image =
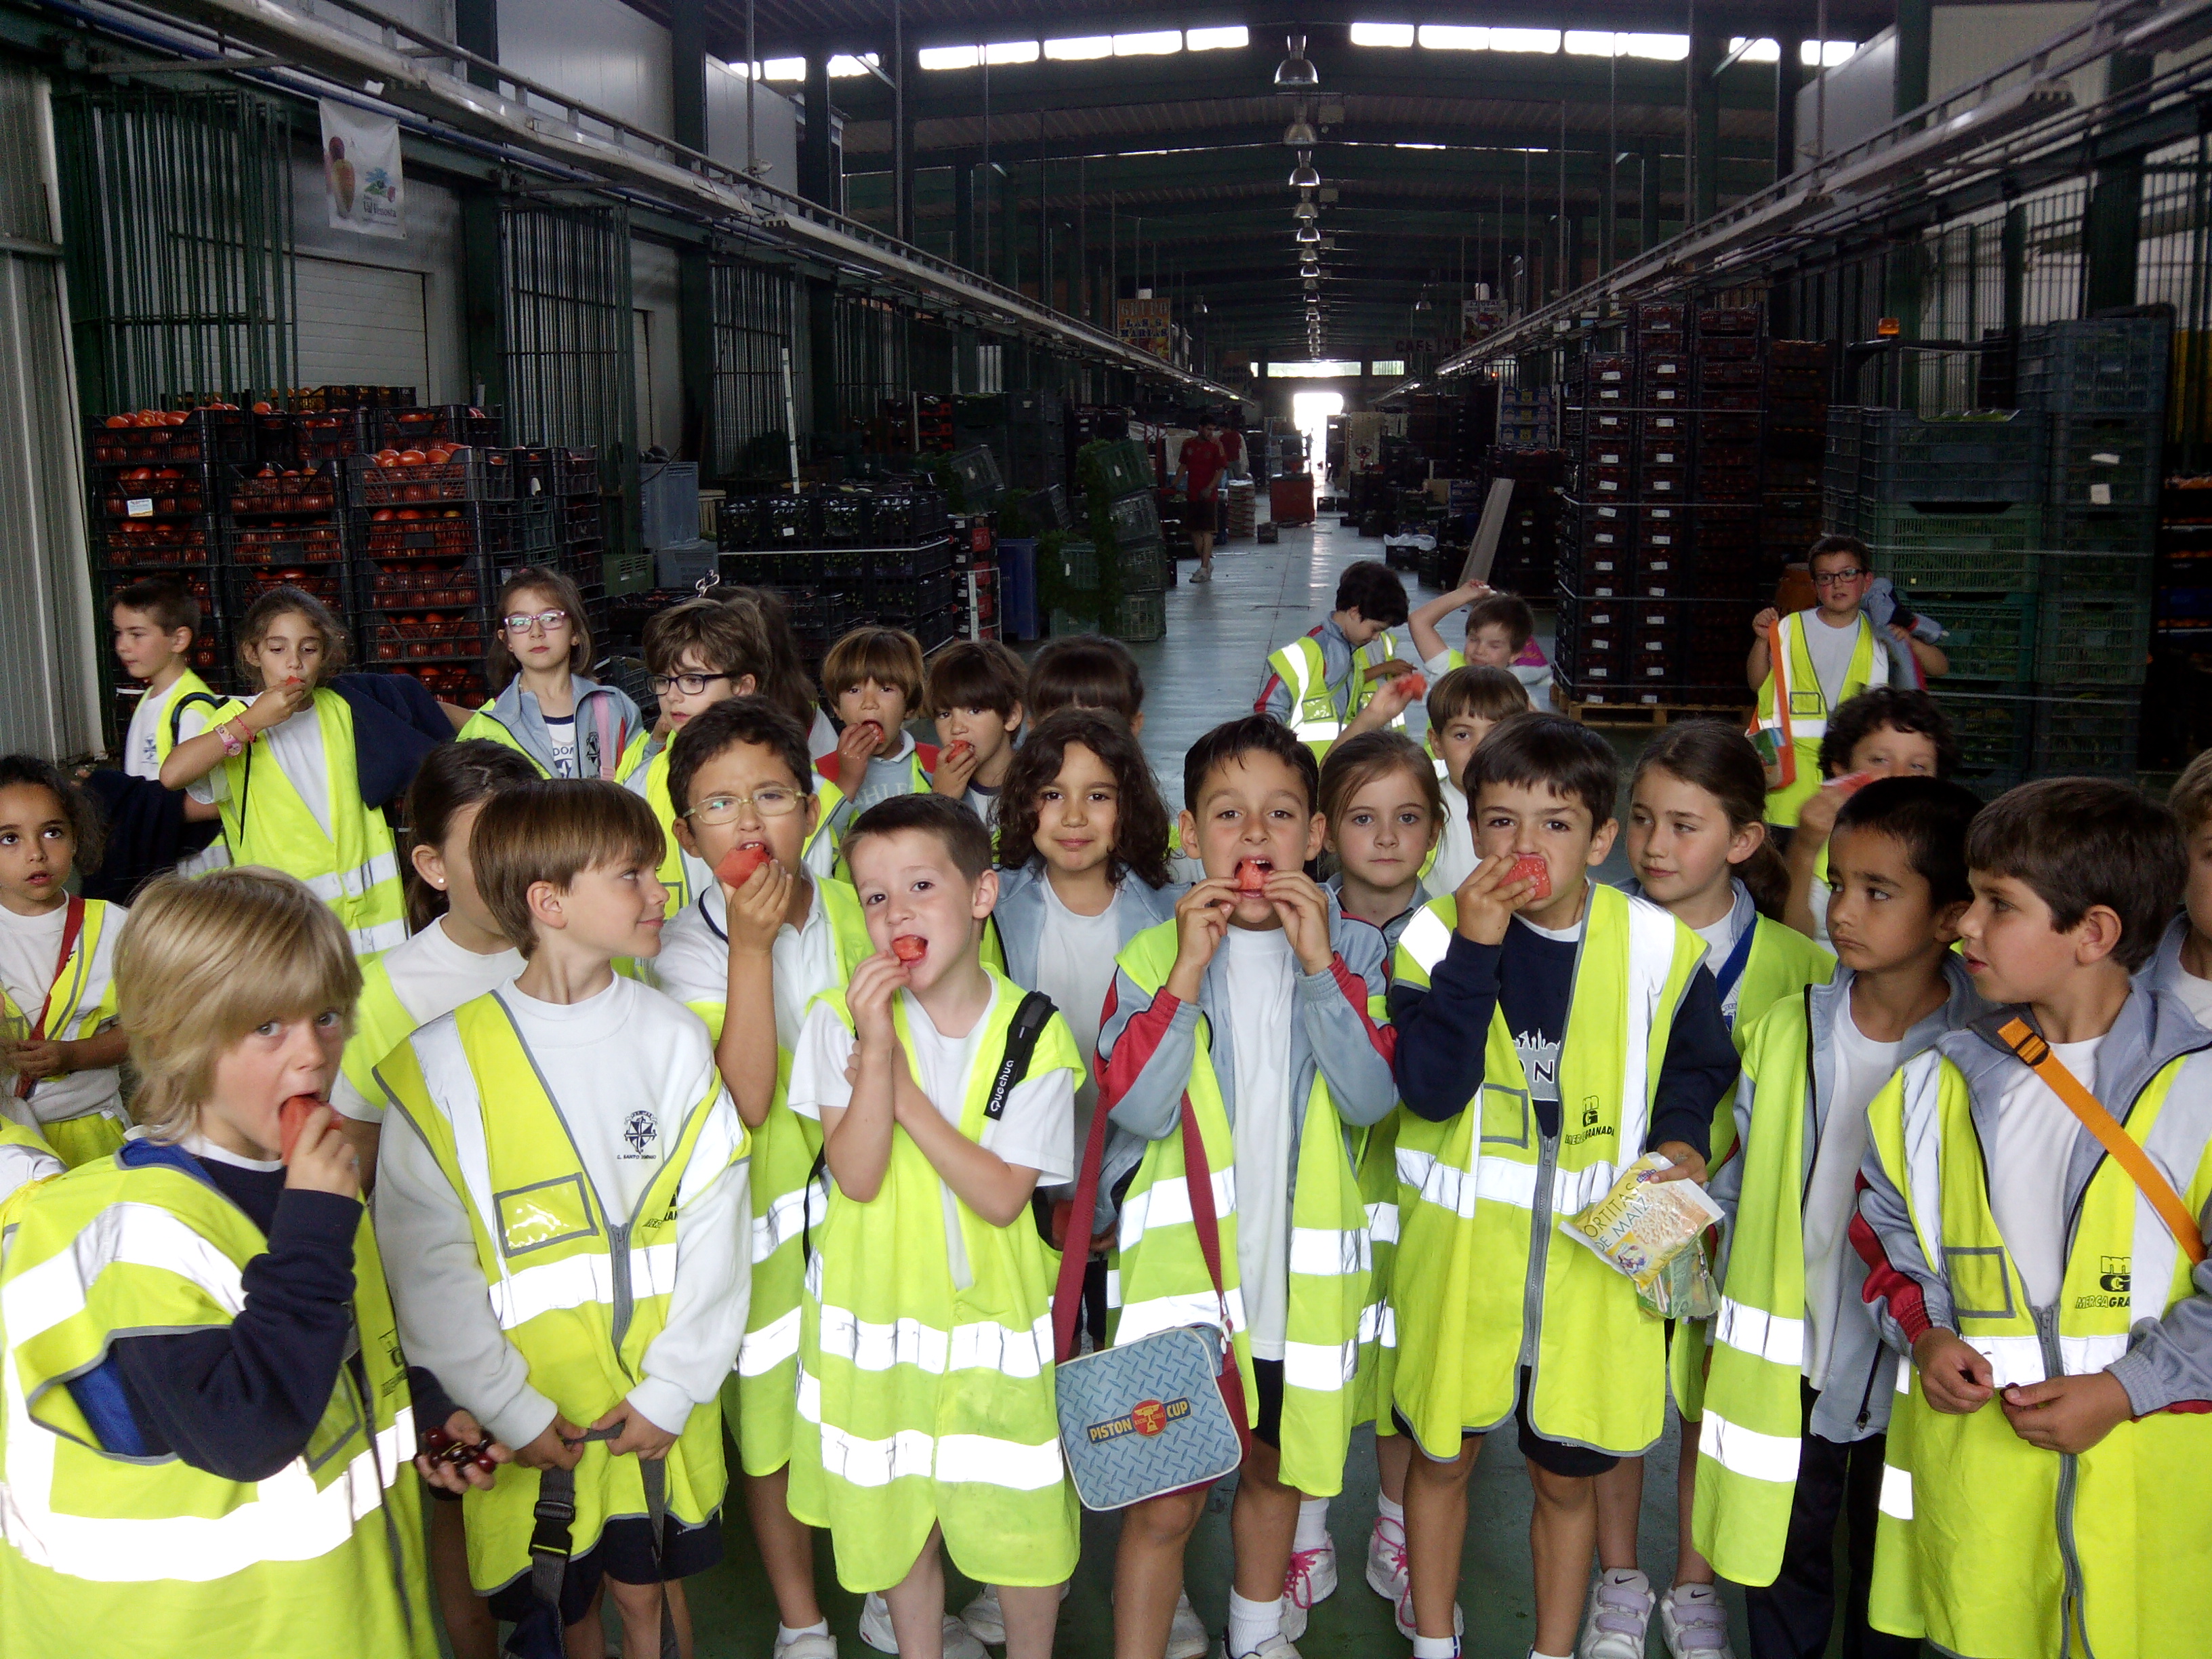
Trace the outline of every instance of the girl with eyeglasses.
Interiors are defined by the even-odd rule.
[[[532,568],[515,572],[501,589],[487,659],[487,676],[497,693],[459,726],[460,737],[495,741],[522,752],[547,777],[616,779],[625,751],[647,725],[635,702],[618,687],[596,681],[583,672],[592,662],[592,642],[581,593],[572,578],[549,568]]]

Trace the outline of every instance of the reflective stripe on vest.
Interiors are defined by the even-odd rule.
[[[0,1488],[0,1596],[13,1637],[27,1643],[58,1620],[88,1653],[92,1632],[126,1618],[158,1629],[247,1588],[292,1600],[341,1595],[362,1645],[335,1645],[329,1632],[255,1650],[284,1656],[331,1652],[434,1653],[426,1604],[408,1607],[401,1588],[422,1583],[416,1484],[406,1474],[416,1432],[382,1269],[365,1211],[355,1238],[353,1318],[368,1387],[365,1397],[345,1366],[302,1453],[265,1480],[231,1481],[169,1457],[108,1455],[67,1384],[98,1364],[117,1336],[136,1331],[222,1329],[245,1305],[244,1267],[268,1248],[258,1228],[202,1178],[171,1164],[128,1167],[112,1159],[85,1166],[22,1211],[0,1278],[7,1484]]]
[[[793,1443],[788,1491],[794,1516],[832,1529],[840,1581],[854,1590],[884,1589],[903,1579],[934,1526],[961,1569],[990,1583],[1056,1584],[1073,1569],[1078,1542],[1073,1488],[1065,1480],[1053,1391],[1050,1254],[1025,1214],[1002,1228],[982,1219],[958,1199],[904,1131],[895,1130],[882,1186],[865,1202],[833,1189],[806,1272],[796,1393],[799,1431]],[[992,1002],[975,1036],[957,1127],[979,1143],[988,1127],[985,1111],[1022,990],[994,971]],[[1027,1077],[1083,1070],[1073,1036],[1056,1014],[1038,1038]],[[842,988],[817,994],[810,1012],[827,1007],[851,1029]],[[892,1019],[902,1051],[912,1054],[907,1002],[895,1002]],[[948,1217],[957,1227],[968,1275],[957,1280],[948,1243]]]
[[[66,962],[62,964],[46,1000],[45,1035],[54,1041],[79,1040],[94,1035],[101,1025],[118,1018],[118,991],[112,975],[113,942],[106,937],[114,907],[104,900],[85,900],[82,926]],[[0,1012],[27,1027],[39,1018],[40,1006],[19,1007],[4,987],[0,987]],[[50,963],[53,954],[48,950],[45,958]]]
[[[233,865],[267,864],[296,878],[340,916],[357,955],[370,956],[400,943],[407,935],[394,841],[383,811],[368,807],[361,798],[351,708],[338,692],[318,688],[312,701],[323,746],[328,832],[263,744],[250,746],[241,756],[223,760],[227,789],[219,807]],[[243,714],[246,704],[234,701],[215,713],[217,724]]]
[[[2212,1563],[2191,1543],[2145,1548],[2142,1505],[2149,1493],[2200,1514],[2212,1503],[2212,1417],[2173,1410],[2120,1423],[2087,1454],[2055,1456],[2020,1439],[1994,1406],[1959,1417],[1929,1407],[1915,1367],[1904,1367],[1887,1451],[1870,1613],[1877,1628],[1926,1636],[1949,1652],[2148,1655],[2192,1651],[2212,1625]],[[1939,1051],[1911,1060],[1869,1107],[1872,1155],[1904,1198],[1917,1243],[1949,1291],[1958,1334],[1990,1360],[1998,1387],[2102,1370],[2127,1351],[2136,1323],[2160,1320],[2195,1291],[2187,1262],[2154,1211],[2115,1160],[2101,1156],[2072,1214],[2060,1289],[2051,1307],[2033,1308],[1993,1214],[1970,1087],[1963,1073]],[[2200,1216],[2212,1200],[2212,1057],[2198,1053],[2165,1065],[2133,1100],[2105,1103]],[[1997,1087],[2016,1076],[2008,1060],[1996,1071]]]
[[[1291,699],[1291,731],[1301,742],[1326,745],[1340,735],[1348,720],[1370,700],[1375,686],[1363,680],[1364,668],[1395,657],[1392,636],[1386,631],[1369,644],[1352,651],[1343,699],[1327,680],[1325,652],[1319,638],[1312,634],[1301,636],[1270,654],[1270,670],[1283,682]]]
[[[1786,677],[1790,690],[1790,723],[1791,736],[1802,753],[1808,747],[1816,755],[1832,710],[1814,665],[1805,635],[1808,612],[1794,612],[1779,618],[1778,627],[1786,656]],[[1838,704],[1862,692],[1873,681],[1877,641],[1872,620],[1862,612],[1856,622],[1856,636],[1839,691]],[[1758,691],[1758,724],[1763,729],[1779,731],[1782,720],[1774,706],[1774,679],[1771,671]]]
[[[1377,1297],[1366,1209],[1346,1133],[1325,1081],[1316,1069],[1295,1152],[1286,1285],[1281,1458],[1284,1480],[1314,1497],[1340,1491],[1346,1449],[1364,1404],[1358,1386],[1363,1368],[1370,1364],[1386,1323]],[[1179,1132],[1150,1144],[1125,1200],[1116,1249],[1122,1287],[1134,1292],[1114,1327],[1117,1344],[1180,1323],[1219,1326],[1221,1316],[1193,1226]],[[1233,1140],[1206,1037],[1200,1036],[1185,1090],[1204,1137],[1221,1237],[1224,1290],[1237,1285]],[[1157,994],[1173,966],[1176,925],[1170,920],[1137,934],[1119,955],[1119,966],[1139,988]],[[1249,1362],[1240,1291],[1230,1302],[1240,1364]]]
[[[1547,1139],[1539,1133],[1528,1082],[1501,1010],[1492,1017],[1480,1095],[1442,1124],[1404,1115],[1397,1129],[1401,1235],[1390,1294],[1397,1352],[1393,1401],[1425,1448],[1443,1453],[1467,1430],[1492,1427],[1513,1413],[1521,1367],[1534,1364],[1531,1417],[1540,1435],[1626,1455],[1654,1443],[1663,1424],[1666,1370],[1659,1323],[1643,1314],[1631,1283],[1585,1251],[1553,1248],[1553,1221],[1601,1197],[1644,1147],[1650,1104],[1675,1010],[1704,954],[1698,939],[1657,906],[1592,884],[1559,1060],[1560,1133]],[[1456,904],[1449,896],[1429,905],[1401,935],[1393,982],[1425,989],[1454,933]],[[1577,1310],[1566,1326],[1546,1319],[1544,1310],[1559,1295]]]

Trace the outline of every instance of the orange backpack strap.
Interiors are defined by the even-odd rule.
[[[1978,1029],[1993,1030],[1996,1039],[2036,1073],[2120,1165],[2158,1213],[2193,1267],[2207,1257],[2198,1224],[2179,1193],[2145,1150],[2062,1063],[2050,1044],[2016,1012],[2002,1021],[1980,1024]]]

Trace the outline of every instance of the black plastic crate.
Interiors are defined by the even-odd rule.
[[[1830,367],[1832,356],[1831,343],[1825,340],[1771,338],[1766,343],[1767,360],[1774,368],[1826,370]]]
[[[234,620],[242,619],[253,603],[263,594],[279,586],[291,586],[310,593],[338,615],[345,614],[345,566],[343,560],[320,563],[233,565],[218,571],[225,616]]]
[[[865,603],[855,607],[860,616],[873,619],[881,626],[913,628],[909,624],[952,605],[958,596],[958,586],[950,570],[906,581],[875,581]]]
[[[1745,335],[1718,335],[1700,338],[1697,356],[1701,364],[1754,362],[1759,356],[1759,342],[1755,337]]]
[[[406,408],[380,408],[369,411],[373,448],[422,449],[434,442],[477,447],[497,446],[501,441],[502,424],[500,410],[459,404]]]
[[[1764,384],[1765,366],[1755,360],[1741,362],[1712,361],[1701,357],[1698,372],[1699,386],[1704,388],[1757,388]]]
[[[726,580],[737,585],[790,589],[808,589],[827,580],[824,552],[816,550],[781,553],[723,550],[721,568]]]
[[[595,447],[553,449],[551,455],[552,494],[568,496],[597,495],[602,492],[602,482],[599,455]]]
[[[313,412],[278,411],[252,416],[255,455],[261,463],[272,463],[282,468],[299,468],[344,459],[372,449],[364,429],[367,418],[363,411],[343,408]]]
[[[252,417],[244,410],[202,409],[160,416],[158,424],[140,424],[138,414],[89,418],[86,423],[85,458],[89,463],[164,465],[242,464],[253,459]]]
[[[541,497],[535,500],[482,503],[471,509],[481,550],[492,556],[512,562],[534,563],[554,556],[565,543],[563,519],[553,499]],[[596,538],[596,519],[592,529]]]
[[[386,465],[372,456],[355,456],[345,462],[348,477],[347,499],[352,506],[369,508],[511,500],[515,495],[514,471],[507,452],[493,449],[473,449],[445,463]]]
[[[818,502],[817,535],[819,545],[830,549],[865,547],[871,540],[868,498],[854,493],[830,492],[821,496]]]
[[[2079,319],[2033,325],[2021,329],[2016,353],[2015,393],[2024,407],[2082,414],[2162,414],[2166,403],[2171,328],[2163,318]]]
[[[868,498],[868,538],[875,546],[902,546],[917,544],[944,534],[950,525],[945,495],[933,489],[874,495]]]
[[[1113,498],[1105,512],[1115,541],[1121,545],[1159,539],[1163,533],[1157,495],[1149,489]]]
[[[362,614],[415,612],[471,613],[487,619],[497,593],[501,575],[487,557],[472,553],[453,559],[408,561],[356,562],[352,578],[354,601]]]
[[[1692,465],[1692,449],[1686,434],[1646,437],[1638,447],[1638,456],[1640,464],[1647,467],[1681,467]]]
[[[314,520],[302,520],[262,518],[226,521],[222,538],[226,560],[236,568],[338,563],[346,556],[346,543],[340,515],[330,513]]]
[[[234,518],[259,519],[277,515],[294,517],[310,514],[334,515],[343,504],[343,482],[340,462],[332,459],[306,468],[279,469],[275,463],[266,462],[258,468],[227,466],[218,470],[215,483],[224,510]]]
[[[195,464],[153,465],[107,464],[92,468],[89,482],[93,518],[105,528],[124,520],[153,520],[189,518],[216,510],[222,506],[222,489],[216,470]]]
[[[1638,333],[1680,333],[1686,323],[1686,307],[1679,301],[1646,301],[1635,302],[1630,308],[1630,326]]]
[[[1855,476],[1856,493],[1863,499],[1883,502],[2033,502],[2041,500],[2045,472],[2046,423],[2041,414],[2027,410],[1928,416],[1907,410],[1863,409],[1831,410],[1827,483],[1839,488],[1846,476]]]
[[[532,505],[541,504],[548,508],[558,544],[569,547],[605,539],[604,505],[599,498],[586,496],[556,496],[532,498]]]
[[[1695,319],[1696,331],[1702,343],[1708,337],[1725,335],[1756,335],[1760,331],[1762,312],[1756,307],[1711,307],[1697,313]]]
[[[2107,686],[2049,688],[2039,692],[2036,707],[2031,766],[2033,776],[2083,775],[2133,777],[2137,769],[2142,707],[2139,698]]]
[[[2056,412],[2050,416],[2049,468],[2046,501],[2051,507],[2069,508],[2150,508],[2159,504],[2165,422],[2160,415],[2072,415]]]
[[[1626,354],[1593,354],[1583,358],[1581,380],[1589,387],[1625,386],[1633,381],[1637,368],[1635,357]]]
[[[1760,422],[1756,413],[1702,412],[1695,417],[1696,436],[1700,446],[1758,446],[1761,441]]]
[[[140,568],[149,571],[204,568],[220,562],[220,540],[215,516],[205,514],[185,518],[125,520],[99,526],[94,553],[103,569]]]

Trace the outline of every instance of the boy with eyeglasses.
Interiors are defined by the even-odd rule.
[[[1864,543],[1851,535],[1830,535],[1815,541],[1807,560],[1817,603],[1809,610],[1781,615],[1771,605],[1753,618],[1754,641],[1747,661],[1747,680],[1759,698],[1753,735],[1768,764],[1767,822],[1785,829],[1795,828],[1799,807],[1820,785],[1820,752],[1830,712],[1869,687],[1892,684],[1912,688],[1924,651],[1929,672],[1941,673],[1947,665],[1936,648],[1913,641],[1903,627],[1893,624],[1886,635],[1861,608],[1874,580],[1871,554]]]
[[[788,1510],[788,1474],[795,1425],[805,1214],[810,1174],[822,1145],[819,1123],[790,1110],[786,1089],[805,1010],[817,993],[842,989],[854,967],[874,952],[855,890],[844,882],[810,875],[803,855],[821,817],[805,729],[763,696],[726,698],[687,720],[670,744],[667,786],[676,840],[685,855],[717,872],[665,927],[660,954],[649,964],[652,982],[699,1015],[716,1040],[715,1060],[752,1139],[752,1300],[735,1370],[722,1391],[726,1420],[734,1425],[750,1523],[779,1612],[774,1659],[836,1659],[837,1649],[814,1590],[811,1533]]]
[[[642,648],[660,716],[653,728],[629,746],[617,776],[626,787],[645,797],[670,839],[657,876],[670,893],[669,915],[673,919],[712,884],[711,866],[685,850],[673,833],[675,814],[668,794],[672,739],[690,720],[717,703],[756,691],[766,674],[769,655],[757,609],[699,599],[678,604],[649,617],[642,631]]]

